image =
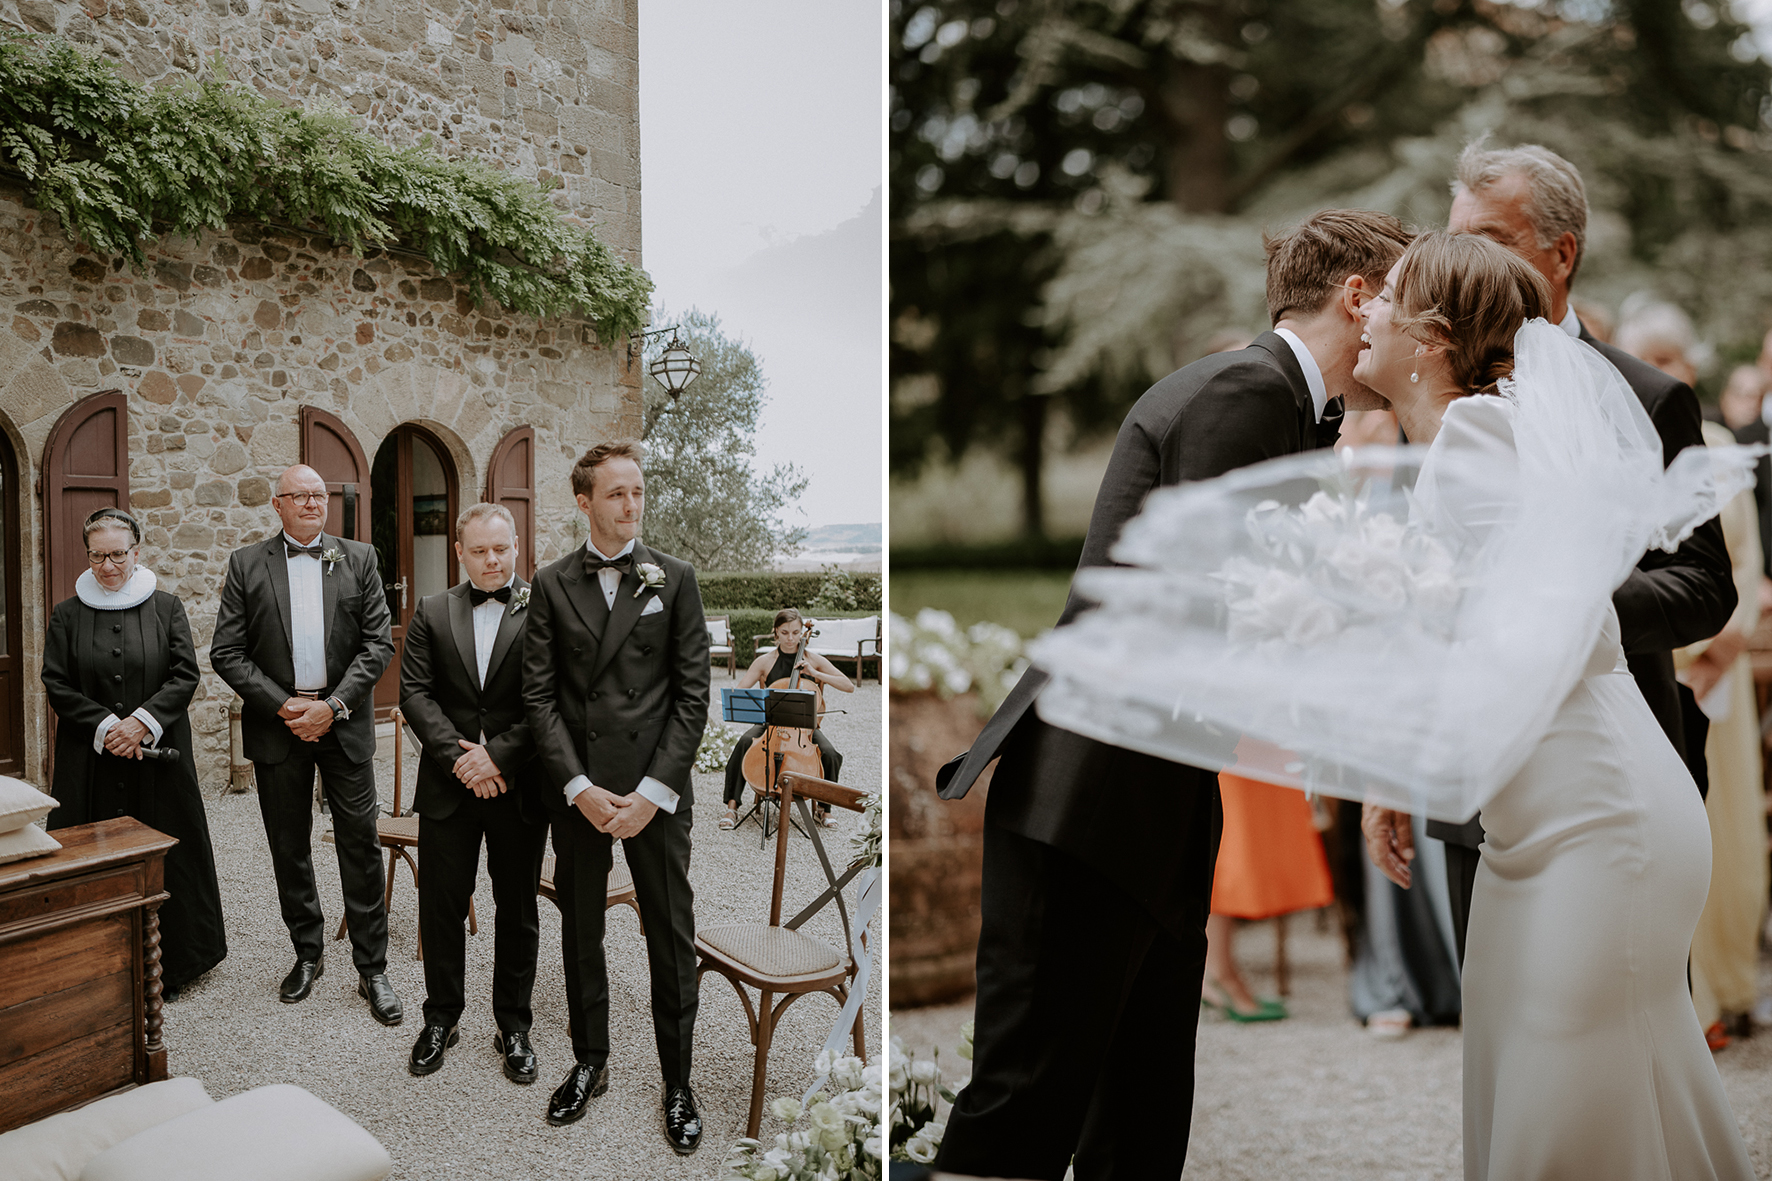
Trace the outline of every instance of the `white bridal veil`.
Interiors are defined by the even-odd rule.
[[[1082,571],[1077,587],[1102,606],[1034,643],[1032,655],[1053,677],[1037,704],[1051,724],[1160,757],[1453,821],[1467,820],[1520,769],[1593,654],[1615,590],[1649,546],[1669,550],[1752,481],[1756,449],[1692,447],[1663,472],[1661,442],[1644,409],[1614,368],[1591,348],[1539,318],[1515,335],[1516,372],[1499,394],[1453,402],[1433,446],[1302,453],[1155,493],[1112,551],[1122,566]]]

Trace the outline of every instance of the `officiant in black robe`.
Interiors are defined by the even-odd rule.
[[[207,820],[194,765],[188,707],[200,679],[190,627],[180,599],[158,588],[154,572],[138,565],[140,525],[125,512],[102,508],[83,526],[90,567],[76,582],[76,594],[52,609],[41,677],[57,719],[51,792],[61,803],[49,816],[52,829],[128,815],[180,842],[165,856],[165,887],[170,897],[159,909],[163,987],[169,995],[220,962],[226,955],[223,915]],[[140,757],[141,748],[176,748],[179,758],[164,761]]]

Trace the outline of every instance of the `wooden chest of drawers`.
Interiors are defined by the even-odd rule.
[[[177,841],[126,817],[54,831],[63,848],[53,855],[0,865],[0,1133],[114,1091],[167,1077],[166,1054],[161,1038],[161,976],[157,909],[168,896],[163,889],[163,858]]]

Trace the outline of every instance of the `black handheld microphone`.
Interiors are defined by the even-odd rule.
[[[168,747],[164,748],[145,746],[139,747],[141,758],[160,761],[176,761],[181,757],[179,749]]]

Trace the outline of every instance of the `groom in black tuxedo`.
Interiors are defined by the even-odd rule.
[[[323,534],[328,498],[325,481],[311,467],[296,465],[280,475],[272,504],[283,529],[270,539],[237,549],[230,555],[210,651],[213,670],[243,699],[243,751],[252,762],[284,922],[294,945],[296,962],[279,987],[280,1001],[294,1004],[306,999],[323,970],[324,924],[310,857],[315,770],[333,812],[335,841],[359,994],[368,999],[373,1017],[387,1026],[402,1022],[402,1006],[385,972],[387,938],[373,757],[376,749],[372,692],[393,654],[389,611],[373,546]]]
[[[563,915],[563,954],[575,1064],[549,1102],[548,1123],[573,1123],[609,1084],[609,996],[603,947],[606,888],[614,839],[622,839],[643,921],[650,969],[653,1019],[664,1084],[663,1116],[667,1138],[679,1155],[696,1151],[702,1127],[690,1085],[693,1029],[698,1003],[692,891],[688,879],[691,838],[691,770],[707,719],[710,688],[709,639],[694,570],[688,563],[638,543],[645,491],[637,443],[616,442],[590,448],[570,475],[578,506],[590,523],[587,543],[536,574],[525,643],[523,697],[543,772],[543,796],[552,819],[556,888]]]
[[[1594,337],[1569,305],[1569,291],[1584,251],[1588,209],[1581,175],[1571,163],[1540,145],[1488,151],[1478,142],[1467,147],[1459,159],[1449,229],[1486,235],[1522,257],[1547,278],[1552,292],[1551,316],[1566,332],[1590,344],[1616,368],[1639,399],[1662,440],[1665,466],[1687,447],[1704,446],[1699,403],[1689,385]],[[1700,786],[1708,782],[1704,753],[1709,723],[1686,688],[1675,681],[1673,650],[1715,636],[1727,623],[1738,601],[1720,522],[1714,518],[1698,527],[1672,554],[1651,548],[1612,596],[1628,666],[1653,714]],[[1446,873],[1459,958],[1461,964],[1483,832],[1479,816],[1461,826],[1429,820],[1427,834],[1446,843]],[[1370,856],[1386,875],[1407,889],[1413,849],[1412,821],[1400,813],[1367,807],[1363,820]]]
[[[547,820],[522,694],[523,639],[527,621],[528,584],[517,574],[518,547],[512,515],[499,504],[478,503],[463,511],[455,524],[455,551],[468,579],[451,590],[422,599],[406,631],[400,675],[400,708],[423,748],[413,803],[420,814],[419,914],[427,992],[423,1028],[409,1056],[409,1072],[420,1077],[440,1069],[465,1006],[465,927],[483,840],[496,912],[492,998],[496,1046],[506,1078],[521,1085],[536,1081],[537,1066],[529,1035],[539,939],[537,895]]]
[[[1118,748],[1045,724],[1030,707],[1048,678],[1034,669],[1024,676],[966,754],[944,767],[937,779],[943,798],[959,798],[1000,754],[987,803],[973,1076],[951,1112],[936,1168],[965,1175],[1061,1178],[1074,1155],[1078,1181],[1179,1178],[1185,1158],[1212,878],[1222,820],[1215,773]],[[1395,217],[1332,209],[1267,242],[1267,294],[1273,328],[1243,350],[1206,356],[1161,380],[1140,398],[1123,423],[1095,503],[1080,567],[1112,565],[1109,550],[1152,490],[1334,443],[1344,402],[1355,410],[1384,404],[1350,377],[1362,329],[1358,312],[1411,239]],[[1068,622],[1089,605],[1074,589],[1059,622]]]

